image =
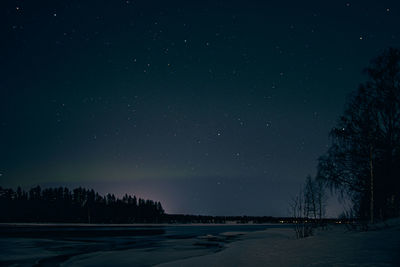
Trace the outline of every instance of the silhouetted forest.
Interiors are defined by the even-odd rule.
[[[151,200],[137,199],[135,196],[125,195],[121,199],[117,198],[113,194],[109,194],[102,196],[93,190],[89,190],[81,187],[70,190],[64,187],[42,189],[38,186],[24,192],[19,186],[16,190],[0,187],[0,222],[48,223],[151,223],[208,223],[212,224],[237,223],[291,223],[299,218],[262,216],[212,216],[200,215],[166,214],[164,211],[160,202],[155,202]],[[321,219],[325,222],[335,222],[335,219]]]
[[[141,223],[160,222],[164,213],[161,203],[150,200],[146,200],[125,194],[121,200],[112,194],[102,196],[93,190],[89,190],[81,187],[70,190],[64,187],[54,188],[47,188],[42,190],[39,185],[26,192],[19,187],[15,190],[0,187],[0,222],[52,222],[75,223]]]

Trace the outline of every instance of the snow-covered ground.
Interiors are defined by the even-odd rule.
[[[348,231],[344,225],[329,226],[328,230],[318,230],[314,236],[302,239],[295,239],[294,230],[288,225],[267,225],[257,229],[250,225],[225,226],[156,226],[165,228],[165,234],[160,235],[87,237],[56,238],[0,237],[0,266],[31,266],[37,264],[47,266],[122,266],[180,266],[299,266],[400,266],[400,220],[392,220],[385,224],[376,225],[368,232]]]
[[[265,231],[249,233],[243,240],[229,244],[228,248],[217,253],[162,264],[159,266],[190,266],[190,267],[201,266],[316,266],[400,266],[400,220],[395,220],[388,223],[387,227],[383,225],[377,227],[373,230],[366,232],[357,232],[349,231],[342,225],[331,227],[327,230],[319,231],[313,236],[303,239],[294,240],[294,232],[290,229],[269,229]]]

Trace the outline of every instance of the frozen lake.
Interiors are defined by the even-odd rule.
[[[12,225],[2,224],[0,228],[0,266],[7,266],[16,265],[23,266],[30,266],[38,264],[42,266],[91,266],[109,266],[113,263],[113,259],[118,259],[119,263],[123,265],[148,266],[217,252],[224,249],[225,244],[239,240],[242,233],[265,230],[271,228],[283,228],[292,227],[288,225],[255,225],[251,224],[243,225],[234,225],[230,224],[224,225],[86,225],[65,225],[59,224],[45,225]]]

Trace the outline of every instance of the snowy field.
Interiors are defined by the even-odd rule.
[[[31,266],[37,264],[41,266],[189,266],[337,266],[400,266],[400,221],[396,220],[367,232],[358,232],[348,231],[343,225],[331,226],[326,230],[318,230],[314,236],[298,240],[294,239],[294,230],[287,225],[197,225],[175,226],[63,226],[21,227],[17,229],[2,225],[0,227],[0,266]]]
[[[382,224],[367,232],[349,232],[343,225],[339,225],[331,227],[327,230],[320,230],[313,236],[303,239],[294,240],[294,234],[292,230],[288,229],[272,229],[260,232],[249,233],[243,240],[228,245],[228,248],[218,253],[168,263],[160,265],[164,267],[169,266],[249,266],[366,266],[400,266],[400,220],[392,220],[384,225]]]

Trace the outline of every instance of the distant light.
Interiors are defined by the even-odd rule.
[[[358,38],[361,40],[363,40],[363,37],[361,36]]]

